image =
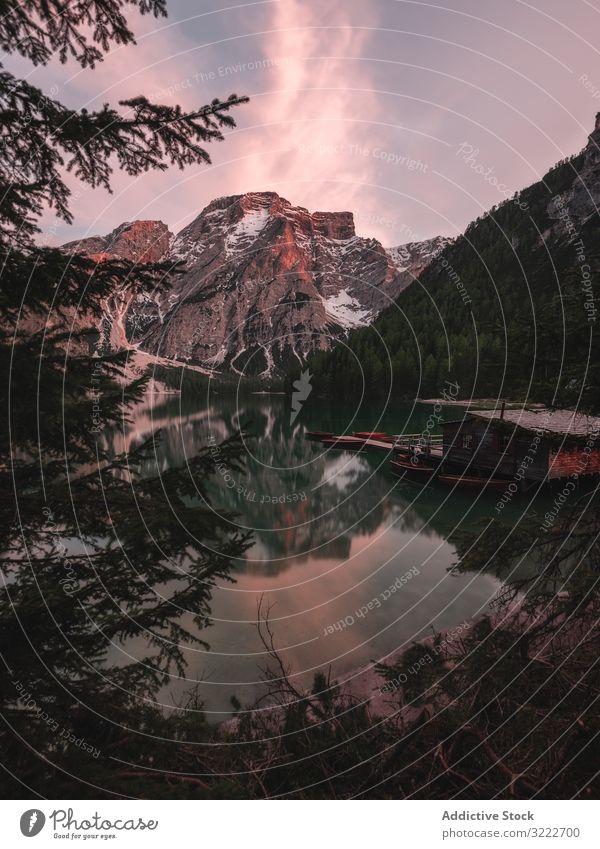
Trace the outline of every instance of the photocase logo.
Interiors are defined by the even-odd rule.
[[[23,813],[20,819],[20,828],[23,835],[27,837],[33,837],[40,833],[44,826],[46,818],[43,812],[38,809],[30,809]]]
[[[312,390],[311,380],[312,376],[307,368],[301,374],[300,378],[294,382],[293,386],[292,401],[292,411],[290,417],[290,426],[294,423],[302,408],[303,403],[309,396]]]

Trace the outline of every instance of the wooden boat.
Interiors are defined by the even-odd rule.
[[[436,478],[441,484],[474,490],[483,490],[504,491],[511,481],[495,478],[471,476],[445,474],[441,474]]]
[[[371,438],[376,439],[382,440],[393,439],[385,432],[368,432],[364,431],[362,432],[354,432],[353,436],[360,438],[367,439]]]
[[[390,468],[393,473],[407,480],[411,480],[417,482],[424,482],[435,477],[438,471],[436,467],[420,462],[414,464],[409,461],[399,460],[390,460]]]
[[[317,431],[307,431],[305,434],[305,439],[310,440],[321,440],[327,438],[331,438],[334,436],[333,432]]]
[[[339,436],[332,435],[321,439],[323,445],[330,448],[336,448],[350,450],[356,450],[362,448],[365,440],[354,436]]]

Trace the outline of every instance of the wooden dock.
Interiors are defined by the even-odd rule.
[[[424,485],[431,481],[452,486],[454,488],[466,488],[474,490],[504,490],[511,481],[503,478],[494,478],[490,475],[464,475],[464,470],[443,471],[444,449],[441,436],[434,436],[419,434],[392,435],[382,438],[383,434],[378,434],[370,437],[365,435],[344,435],[315,431],[306,433],[306,438],[319,441],[326,448],[351,451],[361,451],[365,449],[373,449],[397,455],[390,463],[390,471],[403,480]]]
[[[392,452],[394,449],[394,443],[390,441],[386,441],[374,438],[368,438],[340,435],[331,435],[333,436],[321,438],[316,440],[326,447],[332,447],[342,449],[346,448],[349,450],[361,450],[364,448],[370,448]]]
[[[372,448],[376,449],[383,450],[390,452],[394,450],[394,443],[375,438],[370,437],[362,440],[364,448]],[[362,439],[357,438],[358,442]]]
[[[384,439],[377,436],[366,437],[357,435],[331,434],[319,431],[306,433],[306,438],[321,442],[325,445],[330,445],[340,448],[346,447],[350,449],[369,448],[388,452],[397,451],[404,451],[409,452],[417,449],[422,452],[441,457],[442,449],[441,436],[423,436],[423,434],[407,434],[391,435]]]

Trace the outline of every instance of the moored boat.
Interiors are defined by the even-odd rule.
[[[435,466],[429,465],[422,462],[414,463],[402,460],[390,460],[390,470],[395,474],[402,477],[404,479],[419,482],[424,482],[435,477],[438,470]]]
[[[331,448],[336,448],[354,450],[358,450],[364,446],[365,440],[363,439],[352,436],[337,436],[333,435],[331,436],[320,439],[321,443],[325,446]]]
[[[352,436],[365,439],[377,439],[381,440],[388,439],[393,439],[385,432],[372,432],[363,431],[359,432],[354,432]]]
[[[450,486],[454,486],[474,490],[483,490],[504,491],[511,481],[501,479],[482,476],[468,476],[456,474],[452,475],[448,474],[439,474],[437,480],[441,483]]]
[[[310,440],[320,440],[334,437],[333,432],[317,431],[307,431],[305,434],[305,439]]]

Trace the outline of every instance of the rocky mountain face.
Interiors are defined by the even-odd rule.
[[[137,220],[133,222],[126,222],[122,224],[105,237],[97,236],[86,238],[68,243],[63,246],[63,250],[70,253],[84,253],[96,258],[117,258],[146,263],[160,261],[168,256],[173,235],[163,222],[151,220]]]
[[[573,179],[568,181],[567,187],[555,194],[546,207],[553,224],[545,233],[545,238],[550,232],[554,235],[562,234],[572,237],[574,230],[578,230],[588,222],[597,217],[600,206],[600,112],[596,115],[594,131],[590,134],[586,147],[573,162],[572,173]]]
[[[70,334],[68,346],[71,354],[86,354],[98,347],[102,350],[118,350],[130,346],[130,342],[118,321],[113,317],[124,315],[136,294],[131,287],[126,287],[103,304],[103,317],[99,325],[96,315],[71,307],[60,309],[53,308],[47,312],[34,311],[23,313],[20,322],[20,330],[31,334],[42,330],[66,332]],[[173,236],[163,222],[149,220],[139,220],[124,223],[106,236],[96,236],[66,243],[61,248],[67,253],[84,253],[98,262],[109,259],[122,259],[141,263],[158,262],[168,257]],[[79,337],[80,332],[86,336]]]
[[[352,212],[313,212],[292,205],[273,191],[218,198],[174,238],[162,222],[144,221],[123,224],[106,237],[95,237],[67,244],[64,249],[86,252],[98,258],[116,256],[141,262],[169,259],[186,261],[185,274],[173,278],[166,291],[148,297],[129,288],[108,304],[101,332],[101,344],[108,348],[131,346],[158,357],[202,367],[208,370],[267,376],[281,374],[299,365],[311,350],[329,348],[350,330],[369,324],[411,282],[447,242],[442,238],[404,245],[387,252],[377,240],[356,236]]]
[[[439,236],[428,240],[406,243],[396,247],[388,248],[387,251],[400,274],[405,275],[406,286],[419,276],[427,267],[453,240],[448,237]]]
[[[356,236],[352,213],[311,213],[270,192],[222,198],[212,202],[173,242],[171,257],[186,261],[187,272],[175,282],[169,294],[152,314],[152,305],[143,305],[143,332],[137,337],[143,349],[165,357],[197,363],[211,369],[227,369],[252,375],[281,373],[297,365],[311,349],[326,349],[348,329],[367,324],[399,294],[405,283],[379,242]]]
[[[168,258],[173,235],[163,222],[151,220],[137,220],[133,222],[125,222],[106,236],[95,236],[63,244],[63,250],[69,253],[85,253],[100,263],[104,260],[117,258],[139,263],[159,262]],[[101,351],[118,350],[131,347],[131,340],[124,325],[123,320],[139,296],[134,286],[126,286],[123,290],[115,293],[103,306],[103,316],[99,326],[95,328],[99,335],[98,346]],[[83,330],[88,322],[94,321],[93,317],[79,313],[67,316],[74,330]]]

